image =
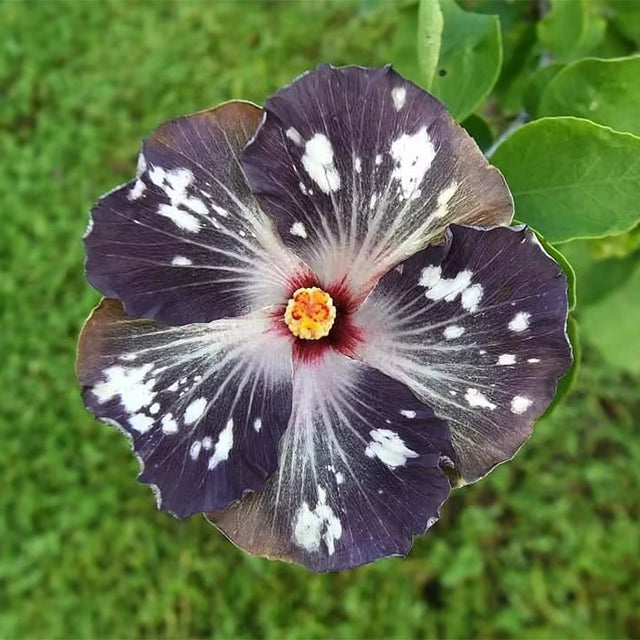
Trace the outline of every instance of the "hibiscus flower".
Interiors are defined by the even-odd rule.
[[[129,436],[142,467],[139,479],[154,489],[159,506],[180,518],[201,512],[233,542],[252,553],[301,563],[314,570],[337,570],[409,551],[413,537],[432,526],[452,486],[473,482],[515,454],[554,395],[557,380],[569,367],[572,355],[566,334],[567,282],[561,270],[526,227],[511,227],[512,199],[502,177],[436,99],[389,68],[322,67],[301,76],[267,101],[264,110],[240,100],[164,124],[143,144],[135,180],[107,194],[95,206],[85,238],[87,280],[106,297],[88,319],[79,341],[78,372],[86,405],[101,421],[117,426]]]

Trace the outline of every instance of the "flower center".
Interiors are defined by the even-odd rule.
[[[287,304],[284,316],[285,322],[293,335],[300,338],[311,340],[317,340],[328,335],[334,323],[336,316],[336,309],[330,295],[318,287],[297,289]]]

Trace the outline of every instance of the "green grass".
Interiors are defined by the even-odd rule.
[[[310,575],[304,569],[247,557],[196,516],[183,524],[156,510],[150,490],[135,481],[137,466],[122,435],[93,421],[82,405],[73,372],[75,341],[82,322],[99,297],[83,282],[81,238],[92,202],[104,191],[132,176],[138,144],[159,122],[236,97],[262,102],[271,91],[318,62],[377,64],[391,60],[410,68],[402,24],[392,10],[375,19],[352,3],[138,3],[52,2],[37,4],[10,2],[0,5],[0,159],[0,311],[2,319],[0,337],[0,638],[268,637],[273,638],[353,638],[464,637],[591,638],[640,636],[640,447],[638,382],[607,368],[588,347],[579,385],[567,402],[541,423],[522,453],[478,485],[454,492],[437,527],[418,541],[408,560],[392,559],[337,575]]]

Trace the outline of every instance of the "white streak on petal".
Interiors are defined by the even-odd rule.
[[[230,419],[220,434],[215,446],[214,452],[209,461],[209,469],[212,470],[216,468],[220,463],[228,459],[228,457],[233,445],[233,420]]]
[[[447,187],[440,192],[437,199],[437,207],[432,214],[432,217],[437,219],[442,218],[448,213],[448,203],[458,190],[458,183],[454,181]]]
[[[295,144],[302,147],[303,141],[302,137],[300,134],[295,128],[291,127],[286,130],[286,134],[287,138],[291,140]]]

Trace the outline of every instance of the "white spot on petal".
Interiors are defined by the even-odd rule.
[[[337,472],[335,474],[336,482],[339,486],[340,485],[344,483],[344,476],[341,472]]]
[[[395,109],[398,111],[404,106],[406,98],[406,89],[401,86],[392,89],[391,94]]]
[[[162,432],[168,434],[178,432],[178,427],[177,423],[173,417],[171,413],[164,415],[161,421]]]
[[[304,155],[302,157],[302,162],[305,169],[309,175],[326,195],[339,189],[341,183],[340,176],[334,164],[334,152],[330,141],[324,134],[316,133],[311,139],[306,142]]]
[[[461,295],[461,304],[464,309],[472,313],[476,311],[483,296],[483,286],[477,283],[470,286],[463,291]]]
[[[526,361],[529,363],[539,363],[540,361],[540,359],[536,358],[531,358]]]
[[[530,406],[532,402],[529,398],[522,396],[514,396],[511,402],[511,409],[512,413],[521,414],[525,412]]]
[[[297,513],[293,526],[295,542],[307,551],[315,552],[319,550],[321,541],[324,540],[329,556],[335,552],[335,540],[341,539],[342,531],[341,523],[331,508],[326,502],[326,493],[322,486],[318,486],[318,500],[315,509],[311,510],[305,500]]]
[[[132,428],[141,433],[144,433],[148,431],[154,423],[154,419],[146,415],[142,414],[134,414],[129,418],[129,422]]]
[[[212,449],[211,448],[213,443],[211,437],[207,436],[202,439],[202,447],[206,450]]]
[[[354,166],[356,173],[361,173],[361,169],[362,167],[361,162],[361,158],[360,157],[356,157],[354,162]]]
[[[257,418],[254,420],[253,427],[256,432],[260,432],[262,426],[262,422],[261,418]]]
[[[151,379],[145,382],[144,380],[149,371],[153,368],[153,364],[146,364],[139,367],[126,368],[118,365],[107,368],[104,372],[105,380],[95,385],[92,392],[101,404],[119,395],[120,401],[126,411],[134,413],[151,404],[156,394],[152,390],[156,380]]]
[[[531,314],[527,312],[518,312],[511,320],[508,325],[508,328],[512,331],[517,332],[521,332],[527,329],[529,325],[529,321]]]
[[[194,441],[191,446],[189,452],[190,456],[193,460],[197,460],[200,454],[201,449],[202,445],[200,441]]]
[[[443,333],[444,337],[448,340],[455,339],[463,335],[465,331],[464,327],[457,325],[449,325],[444,329]]]
[[[140,198],[143,194],[146,188],[145,183],[141,179],[137,179],[133,186],[127,195],[128,200],[136,200]]]
[[[160,408],[160,405],[157,401],[150,406],[149,411],[150,414],[155,415],[159,412]]]
[[[500,365],[511,365],[515,363],[516,361],[516,356],[512,354],[501,354],[498,359],[497,364]]]
[[[189,404],[186,409],[184,415],[184,422],[187,426],[192,424],[201,417],[207,405],[207,401],[204,397],[200,397]]]
[[[400,411],[402,415],[410,419],[411,419],[415,418],[416,414],[416,412],[412,410],[406,410],[404,409]]]
[[[464,396],[469,406],[473,407],[486,408],[493,411],[496,407],[496,405],[488,400],[480,391],[474,388],[468,388]]]
[[[382,164],[382,155],[379,154],[375,156],[375,165],[378,166]]]
[[[403,134],[392,143],[390,153],[396,164],[391,176],[399,181],[405,198],[409,198],[422,181],[435,156],[435,149],[431,141],[425,125],[413,134]]]
[[[158,211],[159,214],[172,220],[177,227],[192,232],[198,232],[200,229],[200,224],[197,218],[191,214],[177,207],[165,204],[160,204]]]
[[[291,234],[305,239],[308,237],[305,226],[302,222],[297,221],[291,226],[290,231]]]
[[[365,454],[369,457],[377,457],[386,465],[392,469],[405,464],[407,459],[418,457],[419,454],[405,446],[404,442],[397,433],[387,429],[375,429],[370,432],[371,440],[365,450]]]
[[[188,266],[192,264],[192,262],[190,259],[183,256],[175,256],[172,260],[171,264],[177,266]]]

